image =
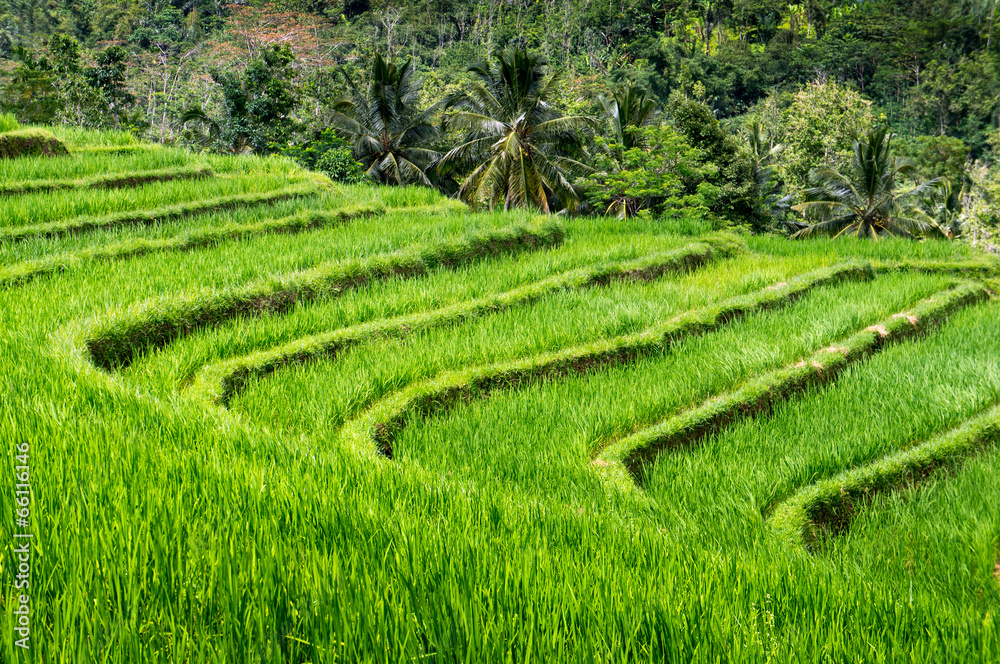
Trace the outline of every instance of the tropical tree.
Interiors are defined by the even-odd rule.
[[[588,200],[594,209],[624,219],[649,211],[663,217],[674,216],[679,210],[690,216],[708,217],[704,194],[696,188],[716,173],[715,164],[705,164],[700,151],[692,147],[678,131],[667,124],[638,129],[636,143],[641,146],[626,149],[620,144],[597,137],[599,150],[594,159],[595,171],[581,179]],[[685,190],[695,184],[695,195],[685,195]]]
[[[962,232],[964,212],[962,202],[968,193],[954,188],[949,179],[941,179],[939,186],[926,194],[921,200],[917,209],[918,216],[932,229],[934,233],[950,239],[960,236]]]
[[[642,146],[638,130],[658,123],[659,115],[655,101],[646,88],[630,83],[615,91],[609,99],[601,95],[598,100],[611,128],[612,138],[622,145],[626,150]]]
[[[482,62],[471,65],[468,69],[475,79],[466,91],[450,96],[445,103],[445,128],[466,131],[464,140],[441,159],[444,166],[472,169],[459,189],[458,195],[473,208],[485,205],[490,208],[536,207],[547,213],[560,205],[574,210],[580,199],[569,178],[589,170],[576,158],[583,154],[580,131],[594,122],[584,116],[564,116],[548,102],[560,81],[558,73],[546,74],[546,60],[521,49],[508,48],[494,56],[492,63]]]
[[[292,83],[294,55],[288,46],[272,46],[263,51],[261,57],[251,61],[243,72],[215,68],[211,72],[212,80],[221,87],[224,115],[218,118],[210,116],[202,106],[192,106],[183,112],[180,119],[184,126],[183,135],[185,139],[203,148],[238,153],[250,150],[258,154],[264,154],[287,145],[298,126],[293,116],[298,100]]]
[[[853,154],[849,168],[844,173],[830,168],[819,169],[811,175],[813,186],[802,193],[806,201],[792,208],[802,213],[804,218],[819,218],[816,222],[797,232],[793,237],[801,238],[820,233],[836,236],[852,234],[860,238],[876,239],[887,234],[905,237],[929,234],[933,229],[916,207],[920,200],[940,184],[937,179],[900,190],[900,180],[914,171],[912,164],[895,160],[891,157],[891,135],[884,126],[870,130],[863,138],[854,139]]]
[[[742,133],[751,162],[752,173],[758,201],[764,211],[772,217],[780,219],[787,213],[792,195],[781,197],[782,183],[775,171],[775,161],[784,150],[785,146],[775,140],[773,134],[765,130],[759,120],[753,120]]]
[[[334,103],[333,125],[352,145],[353,156],[364,166],[367,177],[385,184],[401,185],[411,183],[431,184],[426,173],[441,155],[425,146],[439,134],[432,121],[436,105],[421,111],[417,107],[420,89],[412,59],[398,65],[385,59],[380,53],[375,53],[367,85],[362,88],[341,68],[352,94]]]

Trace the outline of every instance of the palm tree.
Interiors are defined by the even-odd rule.
[[[781,224],[788,225],[784,218],[785,214],[788,210],[792,195],[781,197],[782,183],[775,178],[774,161],[785,149],[784,145],[775,141],[773,135],[763,127],[758,120],[753,120],[742,133],[751,159],[751,168],[758,201],[764,212],[774,219],[779,219]],[[800,228],[804,227],[796,222],[794,227]]]
[[[941,179],[939,186],[923,197],[917,210],[921,219],[927,223],[934,233],[948,239],[954,239],[962,234],[963,218],[963,208],[962,201],[965,197],[965,192],[954,189],[949,179]]]
[[[812,215],[820,220],[797,232],[793,237],[799,238],[821,233],[837,236],[850,233],[860,238],[876,239],[887,234],[911,238],[917,235],[926,235],[933,229],[916,211],[919,200],[939,184],[937,179],[900,191],[900,177],[914,174],[915,169],[911,164],[891,159],[891,135],[885,127],[872,129],[861,139],[855,139],[853,155],[849,170],[845,173],[827,168],[814,171],[810,177],[814,186],[804,191],[806,201],[792,208],[806,216]]]
[[[468,91],[451,96],[446,102],[445,127],[467,131],[463,141],[440,160],[444,167],[473,168],[459,189],[458,195],[474,209],[485,203],[490,209],[502,204],[505,209],[520,206],[534,206],[548,213],[557,202],[573,210],[580,200],[566,174],[587,171],[583,164],[571,158],[572,153],[581,151],[579,130],[592,122],[588,117],[564,116],[548,103],[559,80],[558,74],[545,75],[545,59],[520,49],[509,48],[494,56],[492,65],[484,62],[471,65],[468,70],[475,78]]]
[[[421,111],[417,109],[419,90],[412,59],[400,65],[387,61],[380,53],[376,53],[366,89],[359,87],[349,75],[341,69],[351,91],[350,96],[337,100],[334,105],[333,125],[352,145],[353,157],[364,165],[367,177],[386,184],[418,183],[432,185],[425,172],[432,167],[440,154],[423,146],[439,134],[432,122],[435,106]]]
[[[610,99],[602,96],[598,98],[601,107],[610,124],[613,136],[625,150],[641,146],[641,137],[636,130],[656,124],[659,119],[656,103],[647,90],[633,83],[629,83],[614,92]]]

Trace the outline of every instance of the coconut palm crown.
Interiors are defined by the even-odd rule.
[[[632,83],[628,83],[620,88],[609,98],[600,96],[598,100],[611,128],[613,136],[626,150],[640,146],[641,139],[636,129],[654,125],[659,121],[656,102],[646,89]]]
[[[549,100],[559,80],[558,74],[545,75],[545,59],[521,49],[508,48],[494,56],[492,62],[475,63],[467,69],[475,78],[466,91],[450,96],[445,103],[445,128],[466,131],[462,143],[445,154],[441,161],[442,167],[472,170],[459,189],[458,196],[475,209],[483,205],[491,208],[536,207],[547,213],[560,204],[570,209],[576,208],[579,198],[567,175],[587,170],[583,164],[569,156],[581,149],[580,130],[593,122],[588,117],[565,116],[550,105]]]
[[[819,169],[811,174],[812,187],[803,191],[806,201],[791,208],[802,213],[804,218],[818,218],[819,220],[797,232],[793,237],[800,238],[821,233],[836,236],[848,234],[863,238],[877,239],[885,234],[911,238],[932,232],[931,226],[919,217],[916,206],[920,199],[939,184],[937,179],[902,190],[900,181],[902,177],[912,175],[915,170],[911,164],[891,159],[891,135],[885,127],[871,129],[864,137],[855,139],[852,159],[848,169],[843,172],[829,168]]]
[[[420,88],[412,60],[408,60],[400,65],[386,60],[380,53],[375,53],[367,86],[363,88],[341,69],[352,94],[335,101],[332,125],[352,143],[353,157],[364,165],[368,178],[387,184],[421,183],[430,186],[430,182],[425,173],[436,161],[440,154],[423,146],[438,136],[438,130],[431,121],[435,106],[419,112],[417,107]]]

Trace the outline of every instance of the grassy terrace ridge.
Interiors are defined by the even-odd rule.
[[[24,128],[8,132],[0,133],[0,159],[17,159],[27,157],[36,157],[57,158],[69,154],[67,147],[48,130],[36,128]]]
[[[206,165],[215,169],[227,162],[207,155],[195,155],[183,150],[160,147],[148,146],[140,150],[128,154],[82,151],[73,151],[69,156],[56,160],[39,157],[0,161],[0,181],[7,190],[17,190],[26,183],[39,182],[73,182],[98,178],[110,173],[130,173],[140,171],[166,170],[196,165]]]
[[[954,466],[975,452],[1000,441],[1000,406],[995,406],[952,430],[905,450],[831,478],[821,480],[801,491],[775,508],[770,520],[771,526],[776,535],[791,546],[815,551],[827,538],[845,532],[858,511],[879,494],[889,492],[909,483],[917,483],[926,479],[939,469]]]
[[[870,279],[874,273],[869,265],[848,264],[820,270],[774,285],[747,296],[737,297],[704,310],[688,312],[670,321],[649,327],[641,332],[522,359],[448,373],[406,388],[376,404],[361,416],[345,425],[343,436],[348,445],[356,449],[375,449],[388,458],[392,457],[392,447],[396,433],[411,416],[427,414],[444,409],[456,401],[485,396],[493,390],[518,386],[538,379],[586,371],[593,368],[625,362],[668,347],[681,337],[709,332],[749,314],[792,302],[814,288],[845,280]]]
[[[1000,438],[1000,262],[963,242],[805,240],[724,230],[694,218],[543,216],[530,210],[478,212],[429,188],[335,184],[282,158],[208,154],[140,143],[127,133],[54,127],[70,155],[0,160],[0,206],[0,438],[5,472],[29,468],[29,517],[0,519],[0,663],[27,661],[14,642],[20,593],[30,593],[31,661],[245,663],[332,662],[872,662],[999,662]],[[30,532],[30,588],[15,588],[19,537]],[[119,182],[117,174],[190,173],[210,168],[212,178]],[[24,228],[77,224],[116,219],[81,232],[21,235]],[[18,482],[0,482],[0,504],[18,506]],[[308,195],[264,201],[290,187],[311,188]],[[245,197],[258,203],[217,208],[224,197]]]
[[[89,261],[118,259],[158,252],[181,251],[207,247],[229,240],[276,233],[299,233],[318,228],[383,214],[385,210],[384,206],[352,204],[337,210],[311,210],[284,217],[247,224],[225,224],[209,228],[196,229],[172,238],[156,239],[137,238],[132,240],[89,248],[66,254],[0,267],[0,287],[20,285],[42,275],[70,270]],[[257,203],[272,203],[276,199],[265,199]]]
[[[417,277],[437,266],[456,266],[491,255],[535,249],[560,243],[563,236],[563,228],[555,222],[542,221],[533,225],[516,225],[489,231],[472,233],[463,238],[429,246],[413,248],[349,263],[338,262],[244,286],[227,292],[218,292],[144,303],[132,311],[95,324],[82,333],[82,343],[93,364],[108,371],[119,369],[129,364],[138,351],[159,347],[194,330],[234,318],[286,311],[296,303],[335,295],[368,282],[395,276]]]
[[[177,180],[192,180],[213,177],[214,173],[208,165],[193,165],[134,172],[124,172],[96,175],[85,178],[56,180],[30,180],[22,182],[6,183],[0,184],[0,196],[13,196],[34,193],[62,190],[95,188],[100,189],[107,189],[131,187],[157,182]]]
[[[290,185],[274,191],[224,196],[216,198],[166,206],[156,209],[124,212],[97,217],[76,217],[60,221],[0,229],[0,242],[11,242],[24,241],[32,238],[85,232],[108,227],[157,223],[210,212],[255,205],[264,205],[293,198],[316,195],[318,183],[308,182]]]
[[[712,398],[699,407],[684,412],[612,443],[603,449],[592,464],[615,485],[624,488],[641,483],[643,466],[652,462],[661,451],[687,448],[714,434],[734,421],[765,415],[776,403],[810,387],[834,381],[841,372],[853,363],[862,361],[887,345],[926,331],[939,323],[955,310],[983,300],[991,292],[982,284],[961,284],[918,303],[912,308],[892,316],[814,353],[790,366],[758,376],[730,392]],[[626,472],[631,481],[624,481]]]
[[[575,269],[501,293],[485,296],[427,312],[380,320],[307,337],[278,347],[206,366],[193,381],[188,394],[196,398],[225,407],[250,379],[263,377],[287,365],[333,356],[348,346],[377,339],[396,337],[429,328],[459,323],[472,317],[527,304],[560,290],[604,285],[614,280],[648,280],[661,277],[666,274],[695,268],[711,260],[745,250],[744,245],[727,237],[708,237],[685,248],[625,261]]]

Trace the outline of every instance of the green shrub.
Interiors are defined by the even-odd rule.
[[[69,154],[68,150],[64,144],[48,131],[39,129],[24,129],[0,134],[0,159],[11,159],[28,156],[56,156]]]
[[[365,171],[362,165],[354,159],[350,147],[336,147],[325,152],[317,161],[316,168],[329,176],[334,182],[357,183],[365,180]]]
[[[12,113],[6,113],[4,114],[0,114],[0,133],[8,132],[20,129],[20,125]]]
[[[289,156],[305,168],[323,172],[336,182],[359,183],[365,179],[365,172],[360,163],[355,160],[349,143],[336,135],[332,130],[324,130],[313,140],[283,149],[282,154]]]

